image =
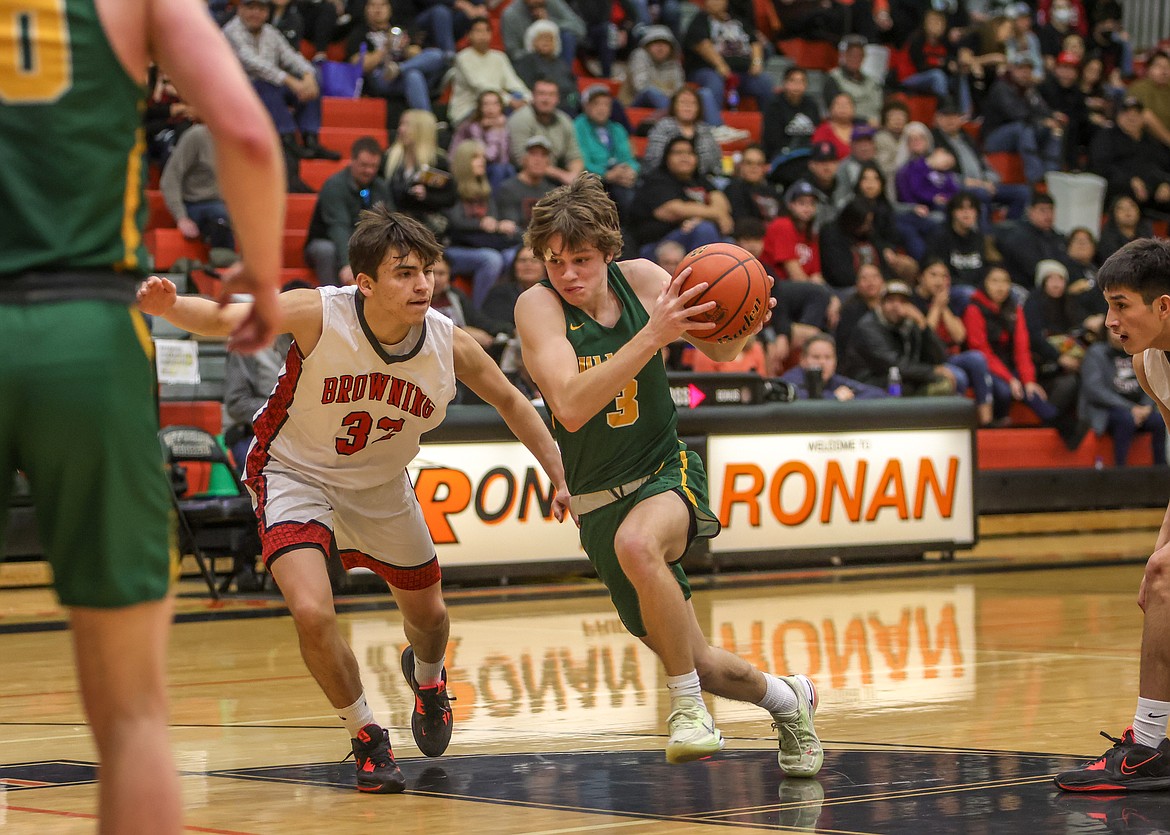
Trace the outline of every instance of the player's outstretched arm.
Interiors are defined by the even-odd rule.
[[[252,312],[252,304],[242,302],[223,304],[200,296],[178,295],[174,283],[163,277],[151,276],[140,285],[137,292],[138,307],[143,313],[163,318],[177,328],[203,336],[226,338],[237,330]],[[322,310],[320,293],[311,289],[298,289],[279,294],[274,302],[278,319],[282,324],[282,332],[291,333],[304,354],[310,353],[319,339],[322,327]]]
[[[215,145],[218,177],[241,253],[243,267],[224,280],[221,301],[225,302],[235,293],[252,294],[253,303],[232,329],[232,348],[254,352],[268,344],[278,331],[279,307],[276,300],[279,285],[285,200],[284,166],[279,141],[271,121],[222,33],[216,28],[203,3],[192,3],[187,0],[147,0],[149,49],[186,101],[192,104],[210,130]]]
[[[558,423],[571,432],[576,432],[601,410],[609,408],[612,402],[648,362],[657,357],[660,349],[674,341],[687,328],[697,326],[688,318],[709,308],[709,304],[690,308],[690,300],[707,286],[703,284],[680,294],[677,281],[664,288],[661,303],[651,315],[651,320],[610,358],[583,371],[579,369],[576,354],[566,335],[566,325],[560,300],[555,291],[539,285],[524,292],[518,300],[515,310],[515,319],[526,365]]]
[[[470,335],[456,327],[454,334],[455,376],[487,403],[495,407],[513,433],[534,454],[556,489],[553,511],[558,521],[562,521],[567,511],[569,495],[559,451],[547,427],[534,407],[515,386],[510,383],[496,364]]]

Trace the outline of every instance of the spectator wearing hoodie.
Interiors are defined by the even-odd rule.
[[[628,59],[627,74],[619,95],[620,101],[629,106],[648,107],[663,111],[667,110],[675,93],[685,86],[686,79],[680,57],[679,45],[668,26],[654,25],[646,28],[637,48],[632,51]],[[703,121],[713,125],[722,124],[719,101],[705,88],[698,88],[697,93],[701,103]]]

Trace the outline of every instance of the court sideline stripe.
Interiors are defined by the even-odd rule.
[[[90,813],[84,813],[10,805],[5,808],[11,811],[21,812],[31,814],[42,814],[77,819],[98,820],[98,815]],[[228,830],[188,825],[184,825],[183,831],[207,833],[211,835],[258,835],[258,833],[236,830]]]

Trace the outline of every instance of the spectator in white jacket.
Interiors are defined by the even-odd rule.
[[[491,49],[492,31],[492,20],[485,18],[473,20],[468,36],[470,45],[457,53],[452,70],[452,93],[448,106],[448,117],[452,124],[457,124],[471,115],[475,108],[478,96],[485,91],[494,91],[513,106],[531,101],[531,92],[516,73],[508,56],[503,51]]]

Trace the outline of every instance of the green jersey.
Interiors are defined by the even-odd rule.
[[[576,495],[618,486],[655,472],[668,457],[678,453],[677,416],[662,360],[656,354],[608,406],[596,414],[576,432],[567,432],[553,414],[553,431],[560,448],[570,492]],[[574,348],[581,372],[608,359],[633,337],[649,320],[648,314],[616,263],[608,265],[608,285],[620,301],[621,315],[614,327],[605,327],[571,304],[561,300],[566,322],[566,336]]]
[[[0,0],[0,231],[0,292],[15,286],[21,273],[82,273],[71,280],[70,296],[85,297],[86,271],[128,272],[126,284],[132,294],[132,278],[146,267],[142,231],[147,212],[143,201],[145,140],[141,122],[146,89],[126,74],[103,30],[93,0]]]

